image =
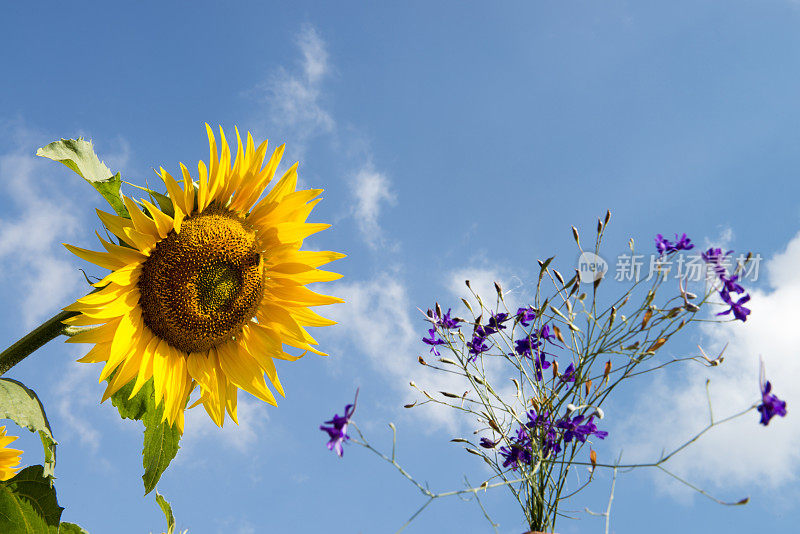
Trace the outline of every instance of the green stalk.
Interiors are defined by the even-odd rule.
[[[63,311],[49,319],[23,337],[0,354],[0,376],[4,374],[10,369],[39,348],[60,335],[65,333],[68,326],[62,323],[62,321],[80,314],[79,312],[69,311]]]

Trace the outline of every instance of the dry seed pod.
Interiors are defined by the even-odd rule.
[[[427,364],[424,359],[420,356],[418,357],[418,361],[421,365],[426,366]]]
[[[644,317],[642,322],[641,329],[644,330],[645,329],[653,314],[651,309],[649,309],[645,312]]]
[[[561,343],[565,343],[565,341],[561,331],[558,326],[554,325],[553,324],[553,329],[556,337]]]
[[[585,390],[587,397],[590,393],[590,392],[592,384],[592,380],[589,380],[585,382]]]

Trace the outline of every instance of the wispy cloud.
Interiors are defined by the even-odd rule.
[[[266,105],[266,118],[261,126],[270,135],[288,140],[285,161],[302,160],[314,140],[325,140],[339,147],[336,137],[337,121],[325,106],[324,83],[333,70],[326,44],[314,26],[304,25],[296,37],[300,57],[295,68],[281,67],[267,78],[266,82],[258,87],[257,92]],[[344,160],[341,167],[355,169],[347,179],[353,199],[354,210],[342,216],[353,216],[366,244],[372,249],[397,246],[388,240],[380,224],[379,218],[385,205],[395,205],[396,199],[389,176],[375,167],[367,142],[355,142],[347,144],[358,148],[338,152]],[[357,127],[347,126],[353,137],[358,137]]]
[[[301,55],[301,59],[297,68],[291,69],[281,68],[270,76],[259,88],[261,97],[267,105],[268,118],[264,127],[290,141],[287,145],[288,155],[292,161],[302,159],[307,149],[307,145],[313,138],[333,132],[336,126],[334,119],[321,103],[321,95],[322,83],[330,71],[329,59],[326,45],[314,27],[306,25],[302,28],[296,39]]]
[[[184,447],[190,448],[208,438],[213,438],[214,442],[242,453],[253,454],[255,444],[261,439],[269,421],[269,406],[243,393],[239,395],[237,410],[239,426],[229,419],[221,429],[215,425],[203,408],[199,406],[185,412],[185,432],[182,443]],[[192,455],[187,453],[183,455],[188,457]]]
[[[67,367],[66,371],[57,383],[54,389],[58,413],[65,424],[66,434],[58,439],[73,439],[77,438],[80,443],[94,453],[98,451],[102,435],[93,421],[96,417],[99,403],[103,388],[97,384],[97,367],[72,361]],[[95,384],[88,388],[86,384]]]
[[[709,342],[704,349],[718,352],[727,344],[724,365],[711,369],[690,366],[674,380],[658,379],[648,386],[646,396],[635,403],[641,407],[617,432],[627,435],[625,451],[629,461],[657,458],[662,447],[674,447],[703,428],[709,421],[705,388],[706,378],[710,378],[710,395],[715,417],[719,420],[759,401],[758,374],[759,356],[763,356],[773,389],[788,405],[789,414],[785,419],[775,418],[767,428],[758,424],[758,413],[752,412],[741,418],[717,427],[669,462],[673,470],[708,488],[734,489],[755,486],[770,488],[783,487],[796,480],[800,462],[800,426],[793,418],[792,407],[800,406],[800,360],[797,349],[800,344],[800,331],[796,326],[800,321],[800,279],[797,274],[800,263],[800,233],[788,243],[785,250],[769,260],[766,266],[769,290],[751,291],[752,299],[748,306],[753,310],[747,322],[708,326],[704,330]]]
[[[80,225],[73,207],[58,192],[60,188],[48,179],[55,171],[52,162],[38,161],[34,155],[36,144],[27,144],[14,151],[0,155],[0,187],[7,194],[6,207],[0,222],[0,258],[4,284],[20,287],[22,320],[25,327],[31,327],[66,304],[69,296],[73,294],[81,280],[81,275],[67,259],[59,242],[75,235]],[[31,135],[18,134],[27,140]]]
[[[391,183],[385,174],[376,171],[373,164],[369,162],[358,171],[351,182],[351,190],[356,200],[354,208],[354,214],[360,231],[366,243],[373,249],[386,244],[384,233],[379,223],[379,217],[384,204],[395,205],[396,197],[391,188]]]

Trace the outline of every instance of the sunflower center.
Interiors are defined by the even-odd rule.
[[[185,353],[206,351],[230,339],[255,315],[263,295],[261,257],[257,247],[256,233],[236,213],[213,204],[203,212],[187,218],[183,221],[180,233],[170,232],[165,239],[159,242],[144,263],[138,283],[144,323],[159,337]]]

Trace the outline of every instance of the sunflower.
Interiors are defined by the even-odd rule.
[[[19,471],[20,457],[22,453],[20,450],[7,448],[7,446],[19,437],[13,436],[6,436],[6,426],[0,427],[0,481],[4,481],[11,478]]]
[[[274,406],[276,400],[264,379],[265,372],[275,390],[284,396],[273,359],[292,361],[302,357],[284,352],[284,345],[324,355],[304,327],[336,324],[312,311],[309,307],[344,302],[338,298],[313,292],[305,284],[336,280],[342,276],[317,268],[345,255],[336,252],[299,250],[305,238],[331,226],[306,222],[322,189],[297,190],[297,162],[287,171],[266,196],[260,197],[274,175],[285,147],[279,146],[264,165],[267,141],[256,147],[249,132],[245,148],[238,131],[235,162],[221,127],[219,155],[213,130],[206,124],[210,148],[209,166],[199,161],[197,183],[181,163],[182,185],[161,167],[160,174],[169,196],[159,206],[145,199],[138,202],[123,196],[130,219],[97,210],[105,227],[120,240],[118,245],[97,234],[106,252],[98,252],[64,244],[76,256],[112,271],[93,286],[100,288],[63,309],[81,313],[64,322],[71,325],[98,325],[69,338],[67,342],[95,344],[81,362],[106,362],[98,379],[109,381],[101,402],[135,379],[131,398],[152,378],[157,406],[164,404],[164,420],[183,431],[183,413],[190,394],[197,385],[201,392],[193,407],[201,402],[213,421],[221,428],[227,412],[237,424],[237,393],[239,388]]]

